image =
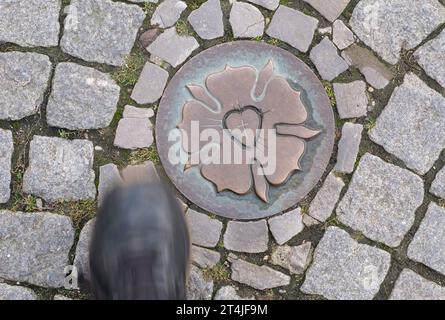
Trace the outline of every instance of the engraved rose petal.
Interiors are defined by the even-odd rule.
[[[202,165],[201,172],[204,177],[215,184],[219,193],[225,190],[229,190],[240,195],[246,194],[251,188],[252,183],[251,178],[250,166],[243,164],[211,164],[207,165]]]
[[[212,111],[199,102],[197,101],[190,101],[185,104],[183,109],[182,122],[178,126],[179,129],[183,130],[186,135],[183,136],[182,143],[184,151],[190,153],[199,152],[209,142],[205,141],[199,141],[199,136],[197,137],[192,136],[192,121],[199,122],[199,126],[197,126],[197,133],[199,134],[206,129],[211,128],[220,131],[222,130],[222,116],[218,113]]]
[[[274,68],[272,60],[269,60],[265,67],[263,68],[259,74],[258,79],[255,90],[255,96],[259,97],[260,96],[261,96],[268,82],[272,77],[273,76]]]
[[[254,184],[254,188],[256,193],[263,201],[267,203],[269,199],[268,193],[269,189],[269,186],[264,174],[264,171],[262,167],[258,161],[254,161],[256,162],[251,166],[252,170],[252,175]]]
[[[230,110],[238,106],[243,106],[252,105],[254,102],[251,93],[254,88],[257,76],[255,69],[251,67],[244,67],[234,68],[227,66],[224,70],[218,73],[211,74],[206,81],[206,85],[209,91],[222,105],[222,114],[224,114]]]
[[[213,99],[212,99],[204,88],[198,85],[188,85],[187,87],[192,95],[195,99],[201,102],[205,105],[210,109],[216,112],[219,112],[217,102]]]
[[[265,91],[264,99],[257,103],[259,108],[264,112],[263,119],[263,124],[262,128],[265,129],[273,128],[277,124],[281,123],[292,124],[300,124],[307,120],[307,111],[300,99],[300,92],[294,90],[284,78],[280,77],[274,77],[268,84]]]
[[[314,130],[306,127],[302,125],[278,125],[276,129],[277,129],[277,133],[283,135],[289,135],[294,136],[305,139],[309,139],[316,136],[317,135],[322,131],[318,130]]]
[[[299,162],[305,151],[305,142],[301,139],[293,136],[275,135],[276,147],[276,167],[274,173],[268,173],[267,166],[272,164],[265,162],[262,158],[258,159],[265,170],[267,180],[274,185],[279,185],[285,182],[294,171],[301,169]],[[265,136],[263,141],[263,136],[262,134],[259,141],[262,141],[262,147],[264,152],[267,156],[271,149],[271,142],[268,135]]]

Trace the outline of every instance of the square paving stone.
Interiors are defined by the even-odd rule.
[[[345,10],[350,1],[351,0],[303,0],[308,3],[313,7],[327,19],[332,22],[339,17],[341,13]]]
[[[232,28],[233,34],[235,38],[252,38],[262,36],[264,32],[265,22],[264,17],[259,9],[254,6],[247,3],[241,2],[234,2],[231,9],[230,16],[229,20]]]
[[[416,233],[413,240],[408,248],[408,257],[416,261],[420,262],[437,271],[445,275],[445,208],[441,207],[434,203],[431,203],[425,216],[421,223],[419,229]]]
[[[205,247],[214,247],[218,244],[220,237],[222,229],[222,224],[219,220],[210,218],[208,215],[197,212],[191,209],[188,209],[186,215],[186,216],[190,230],[192,242],[194,244]]]
[[[438,172],[431,186],[430,191],[433,194],[438,197],[445,199],[445,166],[443,169]]]
[[[404,269],[397,280],[394,288],[390,296],[390,300],[445,300],[445,288],[431,281],[425,279],[419,275],[412,271],[408,269]]]
[[[445,88],[445,30],[443,30],[438,36],[425,44],[416,51],[414,55],[418,60],[418,62],[429,76],[435,79],[441,86]]]
[[[93,165],[94,150],[93,145],[90,141],[84,140],[67,140],[55,137],[34,136],[30,144],[29,159],[29,165],[24,175],[23,186],[23,192],[40,197],[50,202],[60,200],[74,201],[88,199],[94,200],[96,195],[95,176]]]
[[[382,242],[391,247],[397,247],[414,222],[416,209],[422,204],[424,193],[422,179],[410,171],[388,163],[375,156],[368,153],[363,156],[353,176],[347,192],[339,204],[336,211],[339,220],[354,229],[360,231],[367,237],[375,241]]]
[[[177,0],[165,0],[159,4],[156,9],[151,18],[151,25],[157,25],[161,28],[167,28],[172,26],[176,24],[176,23],[180,17],[182,12],[187,8],[187,4],[185,2]]]
[[[144,104],[153,103],[157,101],[162,95],[168,79],[169,75],[167,71],[160,67],[154,64],[147,62],[144,67],[136,84],[131,94],[131,98],[139,104]]]
[[[24,282],[38,286],[56,288],[64,285],[65,275],[64,271],[65,267],[69,265],[69,253],[73,244],[74,236],[74,231],[71,219],[66,216],[49,213],[28,213],[4,211],[0,211],[0,277],[12,281]]]
[[[402,49],[410,49],[414,48],[418,45],[432,32],[441,24],[445,22],[445,7],[436,0],[423,0],[419,1],[399,0],[362,0],[355,6],[352,16],[350,20],[350,24],[355,34],[368,46],[380,55],[383,59],[392,64],[396,64],[399,60]]]
[[[43,101],[45,92],[49,84],[51,74],[52,64],[47,56],[35,53],[9,52],[4,53],[0,53],[0,119],[7,120],[19,120],[25,117],[38,113],[40,105]]]
[[[168,62],[171,66],[176,67],[183,63],[192,53],[195,50],[199,47],[199,44],[194,37],[190,36],[180,36],[176,31],[176,27],[171,28],[167,29],[161,34],[157,37],[155,41],[146,48],[148,52],[156,57]]]
[[[349,83],[334,83],[333,86],[336,100],[337,104],[337,108],[341,119],[353,118],[357,118],[362,117],[367,115],[367,110],[368,100],[366,92],[366,83],[362,81],[356,81]]]
[[[307,52],[311,43],[319,22],[316,18],[306,15],[299,11],[280,4],[272,19],[266,32],[271,37],[276,38],[287,43],[302,52]]]
[[[316,294],[321,295],[329,299],[354,300],[369,300],[373,298],[379,290],[381,284],[389,270],[391,257],[389,253],[380,249],[364,244],[360,244],[351,238],[348,233],[337,227],[329,227],[315,250],[313,262],[306,274],[306,278],[301,288],[302,291],[309,294]]]
[[[8,130],[4,130],[0,128],[0,203],[5,203],[9,201],[11,189],[10,187],[11,181],[11,165],[13,150],[14,149],[12,132]]]
[[[253,253],[258,253],[265,252],[268,248],[268,243],[269,239],[268,234],[268,229],[266,219],[254,222],[246,222],[230,221],[228,222],[226,231],[224,235],[224,247],[229,250],[240,252]]]
[[[329,39],[330,38],[325,37],[322,41],[311,50],[310,55],[310,59],[315,65],[321,77],[325,80],[331,81],[350,67],[338,54],[337,48],[335,46]]]
[[[428,172],[439,157],[441,152],[445,147],[445,98],[440,94],[429,87],[413,73],[410,73],[405,76],[403,84],[399,87],[395,89],[387,105],[380,116],[377,120],[376,125],[369,133],[371,140],[384,147],[386,151],[394,155],[403,161],[407,167],[422,175]]]
[[[303,219],[303,215],[301,213],[301,208],[296,209],[281,215],[272,218],[268,220],[271,232],[275,239],[278,244],[281,245],[285,243],[291,239],[299,233],[304,229]]]
[[[25,47],[50,47],[58,45],[59,31],[60,27],[59,22],[59,16],[61,5],[61,0],[0,0],[0,44],[3,42],[10,42]]]
[[[222,12],[220,0],[208,0],[202,5],[191,13],[188,18],[189,23],[190,23],[195,31],[202,39],[209,40],[217,38],[224,36],[223,12]]]
[[[130,53],[135,41],[137,33],[145,17],[143,10],[138,6],[107,0],[72,0],[70,4],[60,45],[62,50],[71,55],[87,61],[109,64],[115,66],[123,66],[126,56]]]
[[[131,118],[122,118],[119,122],[116,132],[115,140],[114,141],[114,145],[120,148],[134,150],[134,149],[147,148],[151,146],[153,142],[153,138],[152,125],[149,119]]]
[[[292,274],[303,274],[306,269],[311,261],[312,257],[313,248],[311,242],[307,242],[297,246],[290,246],[286,245],[277,247],[273,249],[271,256],[271,264],[278,265],[289,270]]]
[[[56,68],[51,95],[50,95],[47,107],[47,122],[51,126],[74,130],[95,129],[107,127],[112,120],[116,111],[120,93],[120,88],[110,76],[95,69],[72,63],[59,63]]]

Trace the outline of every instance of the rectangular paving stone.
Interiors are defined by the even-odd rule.
[[[337,227],[329,227],[315,250],[313,261],[312,265],[306,273],[306,277],[301,289],[304,293],[321,295],[328,299],[337,300],[372,300],[379,290],[380,286],[386,275],[390,266],[391,257],[389,253],[380,249],[364,244],[360,244],[351,238],[347,232]]]
[[[334,170],[337,172],[346,173],[348,174],[353,172],[357,157],[361,140],[363,128],[363,125],[359,124],[350,123],[348,122],[343,125],[341,138],[339,143],[337,157],[337,161]]]
[[[15,300],[15,301],[22,300],[38,300],[37,296],[31,289],[19,286],[12,286],[5,283],[0,283],[0,301]]]
[[[397,280],[394,288],[390,296],[390,300],[445,300],[445,288],[431,281],[425,279],[419,275],[412,271],[408,269],[404,269]]]
[[[296,209],[278,216],[276,216],[268,220],[269,225],[271,232],[275,239],[278,244],[281,245],[285,243],[291,239],[299,233],[304,229],[303,218],[300,207]]]
[[[133,92],[132,90],[131,98],[139,104],[147,104],[156,102],[162,95],[164,91],[169,75],[167,71],[160,67],[147,61],[141,73],[138,81],[134,87]]]
[[[213,267],[220,261],[221,257],[220,253],[215,251],[204,248],[203,248],[196,246],[192,246],[192,251],[191,255],[192,257],[192,261],[200,267],[203,268],[209,268]]]
[[[410,171],[388,163],[373,155],[367,153],[362,157],[349,185],[348,190],[336,209],[338,220],[356,230],[361,231],[365,236],[375,241],[382,242],[391,247],[397,247],[414,222],[416,209],[422,204],[424,193],[422,179]]]
[[[154,112],[152,108],[140,108],[129,105],[126,105],[124,109],[123,116],[123,118],[135,118],[146,119],[150,118],[154,116]]]
[[[199,268],[193,265],[190,268],[189,276],[187,281],[186,292],[186,300],[211,300],[213,292],[214,285],[213,280],[207,278]]]
[[[331,172],[327,177],[324,183],[311,203],[309,209],[309,215],[314,218],[321,222],[326,221],[332,214],[339,199],[341,192],[345,185],[342,179],[336,176]]]
[[[249,222],[228,221],[226,232],[224,235],[224,247],[229,250],[233,251],[251,253],[258,253],[266,251],[268,248],[268,243],[269,239],[268,234],[268,229],[266,220],[259,220],[261,221]]]
[[[280,0],[246,0],[249,2],[256,4],[265,8],[269,10],[276,10],[278,7],[280,3]]]
[[[337,106],[338,111],[341,119],[357,118],[362,117],[367,115],[368,98],[366,92],[366,83],[362,81],[355,81],[350,83],[334,83],[333,85]]]
[[[316,9],[320,13],[327,19],[332,22],[337,19],[347,6],[351,0],[303,0]]]
[[[382,89],[386,87],[393,78],[391,71],[381,62],[378,59],[372,52],[367,49],[356,44],[353,44],[342,52],[342,56],[348,64],[357,67],[363,75],[368,83],[373,87],[377,89]]]
[[[238,282],[245,284],[256,289],[261,290],[269,289],[279,287],[286,286],[290,284],[290,277],[284,274],[264,265],[263,266],[259,266],[240,259],[234,255],[230,254],[228,259],[231,264],[231,271],[232,269],[231,279]]]
[[[222,224],[219,220],[210,218],[208,215],[197,212],[191,209],[188,209],[186,215],[187,220],[188,224],[190,230],[192,243],[200,246],[207,247],[214,247],[218,244],[220,237],[222,229]]]
[[[25,172],[23,180],[23,192],[40,197],[47,201],[51,202],[59,200],[74,201],[90,199],[94,200],[96,196],[95,175],[93,168],[93,163],[94,151],[93,144],[87,140],[68,140],[55,137],[34,136],[30,144],[29,159],[29,165]]]
[[[351,30],[346,26],[342,20],[336,20],[333,24],[333,41],[337,47],[341,50],[345,49],[351,45],[355,42],[354,36]]]
[[[418,62],[429,76],[435,79],[441,86],[445,88],[445,30],[443,30],[437,37],[433,39],[426,43],[417,50],[414,54],[418,61]]]
[[[52,47],[58,45],[59,29],[60,29],[59,20],[59,16],[61,5],[61,0],[13,0],[15,1],[2,0],[0,3],[0,43],[5,42],[10,42],[25,47]]]
[[[280,5],[276,11],[266,31],[267,34],[271,37],[276,38],[287,43],[302,52],[307,52],[311,43],[319,22],[316,18],[306,15],[299,11],[283,5]]]
[[[11,170],[13,149],[14,149],[12,132],[8,130],[4,130],[0,128],[0,203],[5,203],[9,201],[10,197],[11,187],[10,188],[11,180]]]
[[[50,80],[52,65],[49,58],[45,55],[34,53],[10,52],[0,53],[0,119],[7,120],[20,120],[28,116],[38,113]]]
[[[439,93],[429,87],[413,73],[408,73],[405,77],[402,85],[395,89],[387,105],[377,120],[375,127],[369,131],[369,136],[372,141],[384,147],[386,151],[394,155],[403,161],[407,167],[422,175],[428,172],[439,157],[441,152],[445,147],[445,98]]]
[[[408,249],[408,257],[416,261],[420,262],[437,271],[445,275],[445,208],[441,207],[434,203],[431,203],[425,216]]]
[[[67,216],[50,213],[40,213],[38,212],[28,213],[5,211],[0,211],[0,277],[8,280],[22,282],[44,287],[57,288],[64,285],[65,275],[64,270],[69,264],[68,256],[74,241],[74,231],[71,219]]]
[[[100,176],[99,174],[98,196],[98,200],[99,206],[102,204],[107,194],[122,183],[123,183],[118,167],[114,164],[110,163],[99,168]]]
[[[338,54],[337,48],[335,46],[329,39],[330,38],[325,37],[322,41],[313,48],[310,53],[310,59],[315,65],[321,77],[325,80],[331,81],[350,67]]]
[[[90,252],[90,247],[95,225],[97,219],[93,218],[86,223],[82,229],[80,233],[78,242],[77,242],[74,261],[74,265],[77,269],[80,282],[81,281],[90,282],[91,278],[90,267],[90,260],[89,256]]]
[[[139,6],[108,0],[72,0],[68,8],[65,20],[65,26],[60,44],[61,49],[65,52],[71,55],[87,61],[109,64],[115,66],[122,66],[134,45],[137,33],[143,22],[145,17],[144,11]]]
[[[155,166],[152,161],[147,161],[143,163],[135,165],[129,165],[122,170],[121,175],[125,183],[159,183],[160,179]]]
[[[445,199],[445,168],[444,166],[437,174],[431,186],[430,191],[433,194],[438,197]]]

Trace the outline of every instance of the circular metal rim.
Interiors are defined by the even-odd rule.
[[[335,120],[330,101],[321,82],[313,71],[302,61],[291,53],[278,47],[259,42],[243,40],[221,44],[202,51],[185,63],[169,82],[159,105],[156,120],[156,142],[160,159],[166,174],[175,186],[188,200],[207,211],[226,218],[241,220],[253,220],[272,216],[296,206],[316,185],[323,175],[330,161],[334,145]],[[316,104],[317,108],[312,110],[323,124],[325,131],[316,148],[318,151],[314,152],[311,167],[300,180],[298,184],[294,183],[299,175],[295,172],[284,186],[274,187],[277,197],[272,204],[257,203],[246,201],[239,196],[227,191],[218,194],[213,184],[201,177],[203,186],[207,184],[207,190],[198,184],[190,184],[190,178],[186,179],[168,159],[168,153],[170,146],[167,131],[176,127],[177,123],[171,121],[176,107],[181,112],[183,105],[175,105],[174,100],[179,96],[178,89],[183,87],[184,94],[188,94],[185,87],[180,85],[190,75],[209,67],[209,60],[216,59],[222,60],[223,55],[230,56],[232,60],[235,53],[241,51],[247,52],[254,56],[263,56],[263,60],[267,60],[264,55],[269,53],[285,63],[289,79],[300,79],[300,83],[307,94],[307,98],[312,106]],[[209,184],[213,189],[213,193],[208,190]],[[192,179],[199,179],[196,174]]]

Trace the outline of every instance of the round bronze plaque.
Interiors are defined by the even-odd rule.
[[[334,115],[323,85],[307,65],[290,53],[280,48],[263,43],[250,41],[238,41],[212,47],[195,56],[176,73],[167,87],[158,110],[156,124],[156,140],[160,158],[166,173],[181,193],[193,203],[210,212],[224,217],[241,220],[262,218],[282,212],[294,206],[312,190],[322,176],[328,164],[334,146]]]

